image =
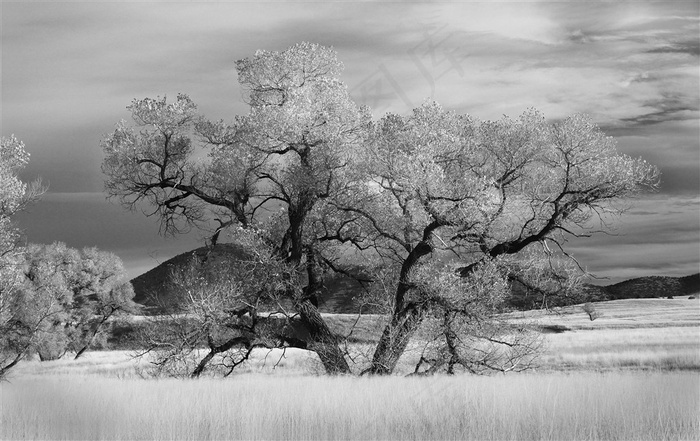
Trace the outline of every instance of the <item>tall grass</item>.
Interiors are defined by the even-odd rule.
[[[2,412],[0,435],[3,439],[279,439],[414,439],[581,440],[657,440],[700,439],[700,377],[695,373],[588,373],[572,375],[557,373],[478,377],[467,376],[422,378],[370,378],[295,376],[248,374],[226,379],[174,380],[147,380],[58,375],[38,377],[28,376],[0,385]]]

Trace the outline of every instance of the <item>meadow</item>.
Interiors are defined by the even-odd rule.
[[[0,435],[2,439],[446,439],[541,440],[700,440],[700,302],[683,299],[626,300],[596,304],[602,316],[591,322],[579,307],[570,307],[548,314],[536,311],[514,314],[511,318],[567,331],[545,334],[546,349],[537,368],[531,372],[481,377],[467,375],[422,377],[393,376],[380,378],[319,376],[318,361],[303,351],[259,351],[241,372],[225,379],[208,377],[197,380],[141,378],[148,360],[134,360],[128,351],[94,352],[79,360],[28,361],[19,366],[7,383],[0,384],[1,408]],[[412,353],[404,360],[402,373],[410,372]]]

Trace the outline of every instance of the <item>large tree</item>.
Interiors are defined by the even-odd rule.
[[[359,184],[330,203],[346,215],[338,218],[332,235],[361,249],[374,248],[382,262],[392,262],[399,268],[393,292],[389,295],[390,319],[376,349],[368,372],[379,374],[391,373],[412,336],[429,315],[441,319],[442,341],[450,356],[444,360],[450,370],[457,363],[471,370],[489,363],[461,355],[476,344],[463,336],[482,335],[482,339],[526,356],[530,339],[517,332],[511,333],[512,340],[505,338],[506,323],[486,332],[483,318],[494,317],[508,289],[508,283],[515,280],[529,288],[566,294],[575,278],[563,260],[566,236],[585,236],[600,228],[593,218],[623,211],[620,201],[642,189],[656,186],[658,171],[640,159],[633,159],[617,153],[614,140],[606,135],[584,115],[576,115],[550,125],[536,110],[526,111],[518,120],[479,121],[469,116],[447,111],[430,101],[407,116],[388,115],[376,124],[358,162]],[[479,332],[465,332],[470,324],[478,327]],[[456,262],[457,268],[443,264],[447,259]]]
[[[194,226],[211,229],[213,245],[222,229],[236,224],[244,230],[255,230],[297,284],[287,283],[276,295],[287,299],[309,332],[303,346],[318,353],[328,373],[350,372],[339,342],[316,308],[325,269],[347,272],[350,265],[360,265],[378,281],[379,302],[387,306],[388,322],[366,372],[377,374],[391,373],[417,331],[423,326],[433,342],[421,359],[429,369],[515,369],[536,348],[527,332],[493,321],[512,282],[547,293],[572,287],[564,244],[566,236],[584,236],[599,228],[591,220],[610,212],[621,212],[618,202],[657,181],[657,170],[644,162],[616,153],[614,142],[586,117],[578,115],[550,124],[536,111],[527,111],[517,120],[482,121],[444,110],[436,103],[426,103],[408,116],[389,115],[373,124],[367,111],[354,104],[338,76],[342,68],[333,50],[304,42],[281,52],[258,51],[255,56],[236,62],[239,78],[251,110],[230,123],[206,121],[185,94],[169,104],[165,99],[136,99],[130,107],[136,127],[123,122],[102,141],[107,193],[132,209],[142,202],[144,211],[159,218],[164,233],[173,234]],[[227,317],[236,321],[245,305],[239,304]],[[214,345],[216,351],[229,345],[237,336]],[[209,160],[201,160],[204,149]]]
[[[237,62],[238,77],[251,108],[248,115],[238,117],[231,123],[208,121],[196,113],[196,107],[186,95],[179,95],[173,104],[163,99],[136,99],[129,108],[139,129],[122,123],[101,142],[105,153],[103,170],[107,175],[106,192],[132,209],[142,202],[159,218],[164,234],[176,233],[194,225],[206,227],[208,222],[219,222],[213,230],[212,244],[216,243],[220,229],[236,224],[244,228],[253,227],[267,215],[267,239],[278,256],[298,273],[305,274],[307,282],[303,287],[287,285],[285,294],[309,332],[308,348],[317,352],[328,372],[348,372],[349,368],[335,336],[322,318],[316,306],[321,282],[314,249],[314,239],[308,232],[308,217],[319,201],[328,198],[343,185],[344,171],[354,150],[359,148],[370,116],[351,100],[344,84],[337,79],[342,67],[333,50],[315,44],[301,43],[281,52],[258,51],[255,56]],[[196,160],[197,154],[203,148],[208,152],[209,161]],[[198,146],[193,143],[193,136],[202,141]]]

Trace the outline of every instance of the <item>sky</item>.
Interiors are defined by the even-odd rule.
[[[257,49],[282,50],[303,40],[334,47],[345,66],[342,78],[356,102],[370,106],[376,119],[388,112],[404,114],[431,98],[444,107],[485,120],[518,115],[533,106],[553,121],[578,112],[588,113],[608,134],[617,138],[619,152],[644,159],[660,168],[663,180],[658,192],[630,199],[628,213],[614,222],[612,234],[569,241],[568,250],[602,285],[645,275],[683,276],[700,271],[700,2],[468,2],[464,3],[228,2],[1,2],[1,135],[15,135],[24,142],[32,160],[21,176],[28,181],[41,177],[49,189],[45,197],[16,219],[30,243],[64,242],[73,247],[93,246],[120,255],[131,278],[174,256],[202,245],[204,236],[196,232],[176,238],[159,237],[157,221],[108,201],[103,192],[101,138],[130,116],[126,108],[135,98],[188,94],[208,118],[229,120],[248,112],[236,79],[235,61],[253,55]]]

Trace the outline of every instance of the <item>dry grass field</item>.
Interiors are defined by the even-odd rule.
[[[386,378],[320,377],[316,359],[301,351],[259,352],[240,373],[226,379],[204,378],[199,380],[145,379],[139,375],[149,363],[133,360],[128,352],[94,352],[79,361],[23,362],[7,383],[0,384],[1,410],[0,439],[397,439],[556,440],[700,440],[700,301],[651,299],[615,301],[596,305],[602,316],[592,322],[580,307],[565,308],[553,314],[534,312],[515,314],[510,319],[548,326],[567,327],[568,332],[545,334],[547,348],[537,369],[530,373],[477,377],[465,375],[420,378],[396,376]],[[411,352],[404,361],[403,372],[410,371]]]
[[[700,301],[684,298],[672,299],[641,299],[619,300],[593,304],[601,316],[592,322],[580,306],[562,308],[547,314],[541,311],[531,311],[513,315],[515,320],[533,321],[550,328],[560,326],[570,330],[560,333],[547,334],[547,349],[540,361],[541,368],[549,370],[599,370],[620,369],[689,370],[700,372]]]
[[[340,378],[246,374],[226,380],[209,378],[198,380],[147,380],[55,375],[39,378],[21,378],[2,386],[3,402],[1,435],[5,439],[308,439],[322,439],[557,440],[659,440],[698,439],[698,376],[694,373],[681,373],[533,374],[491,377],[371,378]]]

